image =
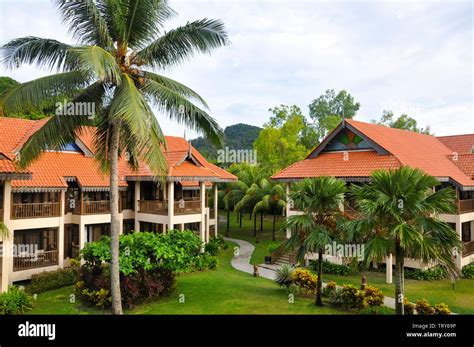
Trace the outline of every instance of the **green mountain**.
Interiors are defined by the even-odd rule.
[[[234,125],[229,126],[224,129],[224,148],[227,147],[230,149],[240,150],[244,149],[245,150],[253,148],[253,143],[257,138],[262,128],[246,124],[239,123]],[[215,162],[217,159],[217,149],[205,138],[199,137],[191,141],[192,145],[203,155],[205,156],[208,161]]]

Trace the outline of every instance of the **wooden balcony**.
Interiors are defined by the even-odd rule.
[[[474,254],[474,241],[471,241],[467,242],[463,242],[462,249],[462,256],[465,257],[469,255]]]
[[[3,222],[4,218],[4,210],[2,209],[0,209],[0,222]]]
[[[103,200],[99,201],[86,201],[82,202],[82,215],[106,214],[110,214],[110,201],[108,200]]]
[[[138,206],[139,206],[138,211],[138,212],[143,213],[166,215],[168,214],[168,206],[166,201],[154,200],[140,200]]]
[[[139,213],[146,213],[164,215],[168,215],[168,202],[159,200],[139,200]],[[182,201],[174,202],[174,215],[187,214],[191,214],[200,213],[201,209],[201,200],[186,200]]]
[[[12,204],[11,217],[13,219],[24,219],[35,218],[56,217],[60,216],[61,210],[61,206],[59,202],[47,202],[45,203],[31,203],[21,204],[23,203],[16,204]]]
[[[458,211],[459,213],[474,212],[474,199],[468,199],[464,200],[458,200]]]
[[[58,265],[58,250],[48,251],[42,252],[40,251],[35,254],[29,254],[21,256],[17,256],[12,259],[14,259],[13,270],[18,271],[49,266]]]

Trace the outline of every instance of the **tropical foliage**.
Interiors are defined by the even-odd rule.
[[[317,177],[319,178],[306,179],[293,186],[293,190],[288,199],[296,209],[302,212],[301,214],[289,216],[281,229],[290,229],[291,235],[286,244],[285,249],[289,251],[292,250],[297,250],[297,258],[300,263],[304,263],[307,253],[318,253],[318,259],[319,263],[317,275],[316,305],[322,306],[322,267],[323,263],[322,258],[326,245],[331,244],[334,240],[338,239],[337,221],[341,214],[340,207],[344,199],[344,194],[346,190],[344,182],[332,177]]]
[[[358,218],[346,223],[344,229],[349,238],[353,237],[357,238],[363,233],[369,241],[365,244],[365,263],[375,260],[380,262],[391,253],[395,255],[396,260],[395,269],[395,282],[396,314],[403,314],[404,310],[403,302],[404,290],[404,257],[418,259],[425,264],[436,261],[454,276],[456,267],[453,258],[453,250],[460,249],[460,241],[454,230],[446,223],[436,217],[442,213],[451,213],[455,212],[454,194],[451,188],[446,188],[433,191],[440,183],[434,178],[425,174],[421,170],[403,167],[397,170],[385,171],[377,171],[372,174],[370,183],[360,186],[353,185],[350,193],[355,199]]]

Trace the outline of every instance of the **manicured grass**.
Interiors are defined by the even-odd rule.
[[[424,281],[405,279],[405,294],[410,301],[414,302],[419,299],[427,299],[432,305],[443,302],[447,304],[453,312],[464,314],[474,314],[474,279],[461,279],[455,282],[454,289],[451,280]],[[386,296],[395,297],[395,289],[394,282],[388,285],[385,281],[385,273],[381,272],[367,272],[366,274],[369,286],[370,284],[382,290]],[[325,274],[322,280],[326,282],[332,280],[340,284],[351,284],[360,287],[361,275],[340,276]]]
[[[257,244],[253,232],[253,220],[249,220],[248,214],[244,215],[242,222],[242,228],[239,227],[236,214],[232,212],[230,214],[230,226],[229,237],[247,241],[253,244],[255,248],[250,261],[253,264],[260,264],[264,263],[264,257],[269,256],[268,245],[273,242],[272,239],[272,232],[273,216],[265,216],[263,224],[263,231],[260,231],[260,215],[257,219],[257,233],[259,240]],[[280,231],[280,228],[284,218],[280,216],[276,223],[276,230],[275,234],[276,238],[276,243],[282,242],[285,238],[284,232]],[[225,235],[226,227],[226,222],[220,222],[218,230],[220,235]],[[220,211],[221,218],[226,219],[227,215],[225,211]]]
[[[153,302],[140,305],[130,310],[126,310],[125,314],[348,314],[346,312],[335,309],[327,305],[323,307],[314,306],[313,299],[296,297],[293,303],[289,303],[288,296],[285,290],[279,287],[272,281],[262,278],[255,278],[251,275],[232,269],[230,262],[233,257],[233,248],[236,244],[231,244],[230,248],[218,255],[220,263],[218,269],[204,272],[182,275],[177,278],[177,290],[170,296]],[[38,295],[32,314],[75,314],[108,313],[90,308],[83,308],[78,302],[70,303],[70,296],[74,291],[72,286],[50,291]],[[184,298],[184,303],[180,303],[180,298]]]

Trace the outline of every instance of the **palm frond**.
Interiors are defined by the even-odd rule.
[[[83,46],[81,47],[72,48],[71,51],[77,56],[82,68],[94,74],[99,79],[102,81],[114,82],[116,85],[120,85],[121,81],[121,70],[114,57],[114,56],[99,46]]]
[[[34,64],[38,67],[42,68],[44,67],[50,70],[55,70],[69,71],[77,67],[77,59],[71,51],[72,46],[55,40],[31,36],[14,39],[1,47],[2,61],[8,68],[12,69],[17,68],[22,64]]]
[[[90,78],[88,74],[82,71],[71,71],[43,77],[21,84],[2,95],[0,99],[0,115],[6,116],[10,113],[14,113],[32,109],[40,108],[46,100],[52,103],[65,101],[66,98],[75,96],[80,89],[84,88],[88,85]]]
[[[137,63],[161,69],[178,64],[191,57],[197,52],[206,53],[210,53],[212,49],[229,44],[228,37],[223,24],[220,20],[204,19],[192,22],[172,30],[168,32],[146,47],[137,54]]]
[[[206,112],[195,105],[180,94],[173,90],[151,79],[146,79],[143,86],[143,91],[152,98],[154,103],[161,111],[166,113],[172,119],[198,132],[202,133],[214,144],[218,146],[222,146],[223,140],[223,132],[215,120]]]
[[[97,45],[105,48],[108,47],[113,47],[113,41],[110,35],[107,23],[94,0],[54,0],[57,7],[60,11],[63,18],[63,22],[69,26],[69,30],[72,34],[74,38],[78,40],[82,43]]]

